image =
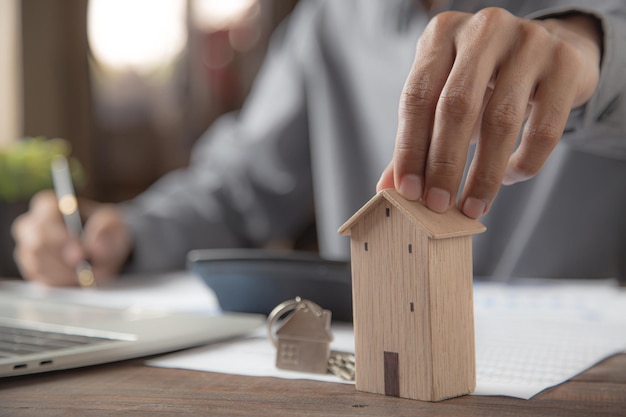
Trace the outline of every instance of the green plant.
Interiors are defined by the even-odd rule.
[[[27,200],[40,190],[52,188],[51,168],[51,160],[58,155],[69,157],[71,149],[70,144],[62,139],[46,139],[42,137],[25,138],[8,146],[0,148],[0,201],[14,201]],[[75,186],[79,189],[84,183],[84,172],[79,162],[73,158],[69,158],[70,167]]]

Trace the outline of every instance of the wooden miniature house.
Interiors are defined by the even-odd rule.
[[[339,234],[351,236],[351,247],[356,368],[356,386],[357,390],[428,401],[436,401],[473,392],[475,386],[475,359],[472,278],[472,235],[486,230],[481,223],[465,216],[455,207],[442,214],[431,211],[421,203],[404,199],[397,191],[390,189],[381,191],[356,213],[339,229]]]
[[[331,312],[320,308],[316,305],[311,306],[307,303],[302,303],[284,321],[280,328],[276,331],[277,345],[276,368],[294,370],[303,372],[326,373],[330,354],[330,343],[332,339],[331,326]]]

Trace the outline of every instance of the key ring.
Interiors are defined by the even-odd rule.
[[[280,318],[287,313],[291,311],[307,308],[313,312],[316,316],[321,317],[323,310],[320,306],[313,302],[308,300],[304,300],[298,296],[293,299],[285,301],[276,306],[270,313],[267,320],[268,330],[268,336],[273,345],[277,347],[278,344],[275,335],[274,328]]]

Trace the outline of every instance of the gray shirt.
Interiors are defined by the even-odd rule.
[[[349,240],[336,234],[338,227],[375,193],[376,182],[393,154],[399,96],[414,57],[415,44],[431,16],[415,0],[303,0],[274,36],[266,61],[241,112],[223,115],[196,144],[189,169],[176,171],[162,178],[146,192],[123,206],[136,243],[131,269],[159,270],[185,267],[186,252],[194,248],[254,247],[295,235],[315,216],[321,255],[335,259],[349,258]],[[502,188],[489,214],[482,219],[488,230],[474,239],[475,275],[506,277],[626,277],[626,76],[626,2],[619,0],[567,1],[456,1],[447,2],[447,8],[472,12],[487,6],[502,6],[519,16],[538,17],[575,9],[599,17],[605,34],[600,84],[593,98],[583,107],[573,111],[562,139],[540,174],[529,181]]]

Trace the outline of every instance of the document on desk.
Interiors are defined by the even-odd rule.
[[[219,305],[213,291],[206,287],[202,280],[189,272],[181,271],[162,274],[138,274],[121,276],[97,287],[84,289],[75,287],[50,287],[18,280],[0,281],[0,291],[9,291],[32,298],[45,298],[81,304],[103,307],[124,308],[137,308],[176,311],[195,311],[209,314],[219,312]]]
[[[477,387],[474,395],[502,395],[528,399],[545,389],[562,383],[608,357],[626,350],[626,292],[619,290],[613,281],[592,282],[586,281],[562,282],[532,280],[522,284],[475,283],[474,290],[477,366]],[[221,373],[341,382],[337,377],[285,371],[275,369],[275,350],[263,332],[246,339],[189,350],[148,361],[151,366],[191,369]],[[354,335],[350,325],[340,325],[333,328],[334,339],[330,349],[349,351],[354,350]]]

